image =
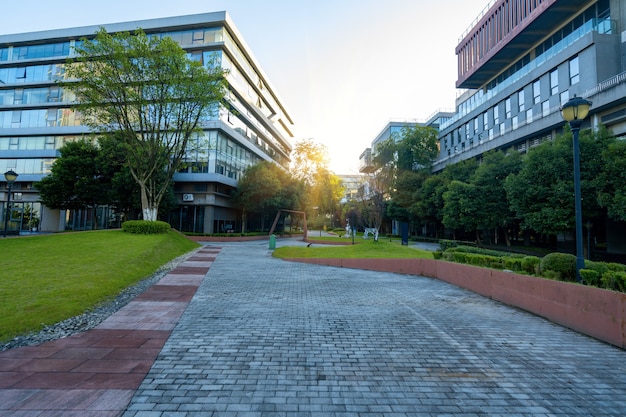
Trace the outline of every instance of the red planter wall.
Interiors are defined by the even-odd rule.
[[[567,282],[562,282],[473,266],[442,261],[423,259],[323,259],[299,258],[289,260],[294,261],[340,267],[418,275],[439,279],[488,297],[506,304],[520,308],[548,319],[559,324],[622,348],[626,348],[626,294]]]

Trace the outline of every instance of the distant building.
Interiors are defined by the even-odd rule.
[[[287,169],[289,165],[293,136],[293,122],[277,92],[271,84],[226,12],[204,14],[101,25],[110,33],[129,31],[141,28],[149,35],[170,36],[184,48],[192,59],[208,63],[209,57],[218,56],[223,67],[229,70],[227,106],[222,106],[218,117],[203,122],[203,139],[208,140],[209,146],[190,154],[183,169],[175,175],[175,194],[180,206],[167,217],[174,228],[184,231],[209,233],[240,229],[240,217],[230,204],[230,194],[246,168],[262,160],[271,160]],[[0,174],[12,169],[20,175],[13,187],[11,221],[21,230],[28,230],[27,218],[35,213],[40,217],[40,229],[46,231],[91,229],[96,221],[99,228],[109,226],[109,221],[117,218],[115,208],[107,207],[65,212],[46,208],[41,205],[33,183],[48,174],[60,148],[66,143],[86,137],[90,132],[72,106],[74,99],[71,93],[58,86],[55,81],[64,79],[65,59],[72,55],[74,45],[83,37],[92,38],[99,27],[91,26],[0,36]],[[0,191],[0,218],[4,218],[6,207],[6,183],[2,182]]]
[[[522,1],[496,0],[463,35],[456,49],[458,60],[458,79],[455,85],[462,90],[456,104],[456,114],[440,126],[440,156],[434,167],[435,171],[468,158],[475,158],[492,149],[514,150],[524,152],[561,132],[565,124],[561,117],[560,107],[576,95],[592,101],[591,113],[585,126],[605,125],[620,137],[626,134],[626,8],[623,0],[526,0]]]
[[[346,174],[338,174],[337,176],[341,179],[343,187],[345,188],[345,192],[344,197],[340,200],[341,204],[351,201],[355,200],[355,201],[359,198],[358,193],[361,186],[364,178],[362,175]]]
[[[375,172],[375,168],[373,164],[373,158],[376,153],[376,147],[381,143],[393,137],[396,142],[402,138],[402,131],[405,127],[424,126],[428,126],[438,130],[440,125],[445,122],[455,114],[451,111],[440,110],[431,115],[427,120],[407,119],[391,119],[372,141],[370,147],[365,149],[360,156],[359,172],[367,174],[371,174]]]

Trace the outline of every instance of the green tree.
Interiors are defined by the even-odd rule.
[[[468,232],[475,231],[477,243],[481,243],[478,229],[479,220],[475,214],[479,211],[480,201],[478,191],[474,185],[455,180],[452,180],[448,186],[447,191],[443,193],[444,204],[442,221],[445,226],[455,231],[460,229]]]
[[[440,225],[442,224],[444,203],[443,195],[447,189],[449,182],[443,175],[438,174],[429,176],[422,182],[421,187],[417,188],[415,192],[415,203],[411,206],[411,210],[414,216],[418,218],[430,227],[435,233],[435,237],[439,237],[442,232]]]
[[[493,230],[497,244],[498,230],[503,228],[507,246],[511,244],[508,233],[508,226],[515,221],[515,214],[510,208],[504,184],[507,177],[512,174],[516,174],[521,170],[522,164],[521,154],[514,152],[506,154],[501,151],[493,151],[484,154],[481,163],[472,176],[470,182],[475,188],[480,202],[475,213],[478,228],[482,230]]]
[[[103,29],[99,29],[94,40],[84,39],[75,49],[77,57],[68,60],[67,75],[72,81],[64,83],[65,87],[74,90],[80,103],[79,110],[85,115],[83,122],[97,131],[117,131],[126,148],[128,167],[132,176],[139,185],[143,219],[156,221],[159,205],[169,191],[172,178],[184,157],[190,138],[199,131],[203,120],[216,112],[224,96],[226,84],[223,68],[213,63],[202,64],[189,59],[185,51],[170,38],[149,37],[139,29],[134,34],[124,33],[110,35]],[[163,182],[161,175],[164,171],[165,175]]]
[[[438,154],[438,134],[436,129],[429,127],[416,125],[414,126],[406,126],[402,128],[400,139],[396,141],[397,166],[399,171],[413,171],[421,169],[429,169],[436,158]]]
[[[333,213],[337,211],[340,199],[344,196],[345,190],[339,177],[332,172],[329,168],[329,157],[327,148],[323,145],[315,142],[310,139],[298,141],[292,153],[292,159],[291,172],[295,180],[299,180],[304,184],[306,197],[304,204],[308,209],[309,217],[315,214],[322,216]]]
[[[247,213],[258,213],[264,215],[274,215],[279,209],[302,210],[303,206],[305,188],[303,182],[294,178],[280,167],[270,161],[264,161],[248,168],[238,183],[237,189],[233,195],[233,204],[242,210],[244,226]],[[262,228],[266,227],[263,223]]]
[[[107,197],[108,181],[97,163],[93,163],[98,159],[99,150],[92,142],[85,140],[67,143],[59,150],[60,156],[52,163],[51,173],[40,181],[34,184],[39,191],[41,202],[47,207],[55,209],[82,209],[108,203]]]
[[[609,144],[602,154],[603,167],[598,176],[598,201],[600,205],[606,209],[609,216],[613,219],[619,221],[626,221],[626,142],[622,141],[618,141]]]
[[[535,231],[544,234],[554,235],[572,229],[574,222],[573,175],[571,145],[564,140],[556,140],[544,143],[532,150],[524,157],[523,166],[519,173],[510,175],[505,182],[507,197],[512,209],[520,220],[522,229]]]

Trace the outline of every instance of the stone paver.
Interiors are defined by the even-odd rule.
[[[416,416],[519,416],[626,415],[626,352],[561,327],[537,317],[436,280],[419,277],[300,264],[271,258],[266,243],[224,247],[123,415],[127,417],[166,416]]]
[[[73,417],[116,417],[123,413],[137,389],[140,385],[218,253],[219,249],[207,247],[199,250],[139,296],[91,330],[35,346],[23,347],[0,352],[0,417],[49,417],[56,416]]]

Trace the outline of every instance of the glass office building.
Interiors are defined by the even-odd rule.
[[[483,153],[492,149],[516,150],[522,153],[561,132],[565,124],[560,114],[560,107],[575,95],[593,101],[591,113],[586,122],[587,127],[603,124],[619,136],[626,134],[626,9],[622,0],[496,0],[491,3],[462,36],[456,50],[458,61],[458,78],[456,85],[460,88],[454,116],[440,125],[440,156],[435,166],[435,171],[468,158],[479,158]]]
[[[225,11],[205,14],[101,25],[110,33],[129,31],[142,28],[148,35],[173,38],[186,50],[191,58],[209,65],[216,59],[228,72],[227,104],[220,107],[219,115],[203,122],[203,132],[195,140],[203,146],[194,146],[187,156],[184,166],[175,176],[175,195],[180,206],[166,218],[174,227],[183,231],[213,233],[241,229],[240,216],[230,203],[231,193],[246,168],[264,159],[288,168],[293,138],[293,122],[282,101]],[[31,218],[37,217],[38,229],[43,231],[76,230],[115,226],[119,218],[113,207],[88,208],[76,211],[51,210],[41,205],[32,184],[48,174],[59,150],[65,143],[91,137],[91,133],[81,121],[81,115],[71,106],[75,99],[71,92],[59,87],[57,81],[65,80],[65,62],[80,39],[93,37],[99,26],[93,26],[0,36],[0,174],[13,169],[19,176],[12,189],[10,220],[11,227],[25,231],[33,228]],[[5,216],[7,195],[6,182],[0,184],[1,216]]]

